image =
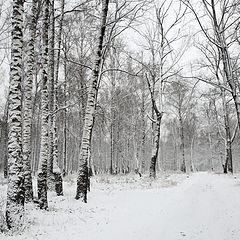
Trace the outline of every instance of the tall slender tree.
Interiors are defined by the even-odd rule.
[[[153,134],[153,142],[151,159],[150,164],[150,177],[152,178],[156,178],[156,167],[158,154],[159,150],[160,138],[160,132],[161,122],[163,114],[164,113],[160,111],[158,105],[157,107],[156,101],[154,96],[154,92],[152,91],[152,87],[150,83],[150,80],[147,78],[148,87],[150,92],[151,101],[152,105],[153,115],[154,117],[156,115],[155,119],[148,117],[150,118],[152,122]],[[154,79],[153,82],[154,83],[155,83]]]
[[[89,156],[91,149],[91,141],[92,131],[94,123],[94,116],[96,105],[100,72],[100,67],[102,59],[102,54],[103,44],[106,28],[108,10],[109,0],[103,0],[102,3],[101,24],[98,35],[98,40],[96,49],[95,56],[94,64],[92,70],[92,77],[89,88],[88,93],[87,107],[86,108],[85,119],[82,139],[81,144],[78,175],[77,182],[77,186],[76,199],[82,198],[83,202],[87,202],[87,191],[89,182],[88,169],[88,162]]]
[[[55,62],[54,64],[55,57],[54,59],[55,31],[54,6],[54,0],[50,0],[50,7],[49,11],[50,16],[49,29],[49,48],[48,52],[49,56],[48,67],[49,65],[48,72],[48,81],[49,111],[49,156],[48,177],[48,188],[52,189],[54,184],[53,167],[54,144],[54,122],[55,118],[53,113],[54,111],[54,74]]]
[[[48,41],[49,19],[49,0],[43,0],[43,15],[42,38],[42,77],[41,82],[42,80],[41,93],[41,108],[42,112],[41,121],[41,136],[40,155],[38,171],[37,183],[38,189],[38,195],[39,207],[42,209],[48,209],[47,194],[47,181],[48,167],[49,147],[48,142],[49,138],[49,133],[48,122],[49,118],[48,93]]]
[[[12,25],[12,34],[11,57],[10,76],[9,99],[8,122],[9,126],[8,145],[8,168],[9,170],[8,175],[9,177],[7,194],[6,215],[6,219],[7,225],[9,229],[18,228],[23,221],[24,213],[24,203],[25,199],[24,188],[23,160],[22,147],[22,91],[21,87],[22,73],[22,58],[23,36],[23,0],[13,0]]]
[[[36,23],[37,7],[37,0],[32,0],[31,5],[31,9],[28,20],[27,35],[27,53],[28,53],[26,77],[24,84],[24,108],[23,106],[24,111],[23,126],[23,152],[24,174],[25,198],[26,201],[31,201],[33,198],[32,180],[31,173],[31,165],[30,161],[31,153],[31,133],[32,111],[32,91],[34,72],[35,50]]]
[[[50,16],[50,23],[49,30],[50,28],[49,41],[49,79],[48,83],[49,89],[49,114],[50,112],[49,119],[49,172],[48,170],[49,176],[49,188],[54,185],[56,192],[58,196],[63,195],[62,180],[61,172],[58,163],[58,151],[57,136],[56,113],[54,112],[57,108],[56,97],[57,91],[55,90],[57,87],[55,83],[56,82],[55,75],[55,33],[55,0],[52,0],[50,6],[51,13]]]

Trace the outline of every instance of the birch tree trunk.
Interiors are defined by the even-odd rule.
[[[228,173],[229,170],[232,174],[233,173],[232,158],[232,149],[231,145],[232,145],[231,141],[229,138],[225,140],[225,164],[223,164],[223,171],[224,173]]]
[[[194,172],[195,171],[194,156],[194,147],[195,143],[194,145],[195,140],[195,136],[194,133],[191,141],[191,147],[190,152],[191,150],[190,154],[191,166],[191,171]]]
[[[149,88],[152,106],[152,117],[151,122],[152,120],[153,138],[153,142],[151,159],[150,164],[150,178],[156,178],[156,166],[159,149],[160,141],[160,135],[161,121],[163,113],[160,111],[159,110],[156,104],[156,102],[154,98],[154,93],[153,91],[154,87],[151,87],[151,85],[148,78],[147,77],[148,88]],[[153,119],[154,115],[155,112],[156,118],[157,119]],[[153,83],[155,83],[155,80],[153,80]]]
[[[55,90],[57,87],[55,84],[56,81],[54,77],[55,73],[55,56],[54,52],[55,44],[55,25],[54,0],[52,0],[50,8],[51,10],[50,21],[50,25],[49,48],[49,78],[48,82],[49,90],[49,111],[50,115],[49,120],[49,165],[48,174],[49,172],[48,181],[48,185],[51,190],[55,184],[55,190],[58,196],[63,195],[62,182],[62,178],[60,169],[58,165],[58,152],[57,137],[56,114],[53,112],[57,109],[56,100],[57,100],[55,96],[56,92]]]
[[[4,172],[4,178],[7,178],[7,174],[5,173],[5,169],[7,169],[7,140],[8,136],[7,127],[7,120],[6,122],[4,118],[3,120],[0,120],[0,145],[1,153],[2,153],[0,157],[1,164],[1,168],[0,170]]]
[[[155,114],[157,114],[157,118],[155,123],[154,124],[154,129],[153,144],[152,153],[150,165],[150,178],[156,178],[156,166],[159,149],[160,139],[160,132],[161,122],[162,114],[159,112]]]
[[[53,114],[54,110],[54,36],[55,38],[54,29],[55,24],[54,15],[54,0],[50,0],[50,9],[49,36],[49,48],[48,52],[49,56],[48,67],[49,65],[48,74],[48,86],[49,102],[48,107],[49,105],[49,144],[48,175],[48,188],[53,191],[54,186],[53,165],[54,144],[54,118]]]
[[[102,3],[101,24],[100,29],[98,36],[98,41],[95,55],[95,59],[93,68],[92,73],[92,77],[89,88],[88,93],[87,107],[86,108],[85,119],[82,139],[80,153],[79,166],[77,182],[77,186],[76,199],[80,199],[81,198],[83,202],[87,202],[87,198],[88,178],[88,155],[90,152],[92,131],[94,123],[94,117],[98,88],[98,84],[100,68],[102,57],[103,42],[105,34],[107,17],[108,10],[109,0],[103,0]]]
[[[61,0],[61,15],[59,25],[59,31],[57,39],[57,51],[55,72],[54,87],[55,93],[54,98],[55,110],[59,109],[58,108],[58,87],[59,73],[60,57],[62,41],[63,22],[64,18],[65,2],[65,0]],[[58,114],[54,115],[54,150],[53,148],[54,153],[53,158],[54,162],[58,163],[58,139],[57,122],[57,118]],[[57,184],[61,190],[59,193],[64,189],[62,189],[62,185],[60,182],[62,181],[62,177],[61,175],[59,176],[55,176],[60,179],[57,181],[55,186],[57,189]],[[66,157],[64,154],[63,168],[64,174],[67,172],[66,165]],[[66,60],[64,60],[64,70],[65,80],[63,81],[66,81],[66,73],[65,64]],[[64,138],[65,140],[66,132],[66,128],[64,128]],[[66,94],[64,94],[64,95],[66,99]],[[66,118],[65,121],[66,123]]]
[[[43,0],[43,15],[42,38],[42,71],[41,106],[42,113],[41,120],[41,136],[40,155],[38,171],[37,183],[38,189],[38,197],[39,205],[40,209],[48,209],[47,194],[47,185],[48,163],[49,152],[48,139],[48,124],[49,116],[48,118],[49,113],[48,104],[48,72],[47,74],[48,68],[48,40],[49,18],[49,0]]]
[[[58,87],[59,73],[60,57],[62,41],[63,22],[64,18],[65,2],[65,0],[61,0],[61,15],[59,25],[59,31],[57,39],[57,51],[56,58],[55,63],[56,61],[54,84],[54,93],[55,91],[54,100],[54,105],[55,112],[58,108],[58,104],[59,106],[58,99]],[[54,152],[53,158],[54,162],[58,162],[58,139],[57,122],[58,116],[56,113],[54,116],[54,145],[53,154]],[[65,173],[66,173],[66,162],[64,158],[63,164],[63,168]],[[66,69],[65,64],[66,60],[64,60],[64,70],[65,80],[63,81],[66,81]],[[64,135],[66,135],[66,129],[64,129]],[[66,97],[65,93],[64,96]],[[54,33],[55,32],[51,33],[54,34]]]
[[[145,112],[146,104],[145,87],[145,83],[144,78],[142,78],[141,93],[141,128],[142,126],[141,133],[141,165],[140,172],[143,173],[145,172],[146,165],[145,158],[145,151],[146,133],[146,129]]]
[[[4,124],[2,131],[1,139],[3,142],[3,150],[4,150],[3,154],[4,168],[4,178],[7,178],[8,176],[8,129],[9,131],[8,122],[8,117],[9,101],[8,98],[5,107],[3,120]]]
[[[64,125],[63,134],[63,166],[64,172],[68,173],[67,160],[67,111],[66,107],[63,111],[63,127]],[[66,93],[67,89],[67,51],[65,48],[64,53],[64,64],[63,62],[64,68],[64,82],[63,86],[64,98],[63,102],[65,107],[67,103]]]
[[[110,174],[112,175],[114,173],[113,166],[114,150],[114,138],[113,140],[114,134],[113,136],[114,130],[113,132],[114,128],[114,124],[113,126],[114,123],[112,122],[110,126]]]
[[[23,153],[24,175],[25,199],[27,202],[33,200],[32,175],[31,177],[31,134],[32,112],[32,90],[34,73],[35,53],[35,47],[36,25],[36,19],[35,17],[37,13],[37,0],[32,0],[31,7],[31,11],[28,21],[27,52],[28,57],[27,62],[27,66],[26,79],[24,85],[24,110],[23,115],[24,113],[23,124]]]
[[[65,0],[61,0],[61,15],[59,25],[59,31],[57,39],[57,48],[56,61],[54,61],[54,52],[52,56],[53,60],[52,74],[54,75],[52,79],[54,82],[54,93],[55,93],[53,98],[54,102],[54,110],[57,111],[59,105],[58,100],[58,88],[59,72],[60,58],[62,39],[63,24],[64,16],[65,4]],[[64,195],[63,194],[62,175],[60,169],[58,165],[59,164],[58,157],[58,134],[57,123],[58,115],[54,113],[53,120],[53,172],[55,179],[55,190],[58,196]],[[63,176],[66,174],[67,170],[66,152],[67,144],[66,138],[67,132],[67,128],[66,112],[66,108],[64,111],[64,142],[63,165]],[[54,51],[54,33],[55,29],[54,12],[54,0],[53,1],[53,6],[52,11],[53,9],[52,18],[52,37],[53,35],[52,42],[52,50]],[[64,73],[65,77],[64,84],[64,98],[66,99],[66,65],[66,59],[64,59]],[[54,67],[54,62],[56,62],[56,64]]]
[[[57,40],[57,49],[56,66],[55,79],[56,85],[57,87],[59,75],[60,56],[61,51],[62,37],[63,24],[64,16],[65,4],[65,0],[61,0],[61,16],[59,24],[59,32]]]
[[[224,118],[225,136],[225,164],[223,164],[223,170],[225,174],[226,172],[227,174],[228,170],[232,173],[233,172],[232,155],[232,145],[230,128],[229,117],[229,110],[228,105],[226,101],[226,97],[225,92],[223,89],[221,93],[222,97],[222,103],[224,111]]]
[[[181,139],[180,149],[182,153],[182,161],[180,169],[182,172],[186,173],[186,168],[185,153],[184,138],[184,133],[183,122],[181,112],[179,108],[179,116],[180,132],[180,141]]]
[[[24,203],[25,199],[24,188],[23,160],[22,149],[22,91],[21,87],[22,65],[23,30],[23,0],[13,0],[12,27],[12,34],[11,57],[10,76],[9,99],[8,122],[9,126],[8,145],[8,170],[9,168],[8,177],[7,202],[6,207],[6,222],[9,229],[14,229],[20,227],[23,222],[24,212]]]
[[[110,90],[111,95],[110,112],[111,119],[110,128],[110,145],[111,143],[110,150],[110,174],[114,174],[114,168],[116,144],[115,137],[116,113],[115,99],[116,91],[116,73],[113,71],[110,72],[111,82],[111,92]],[[112,68],[116,68],[116,64],[115,55],[114,57],[115,52],[113,51],[111,58]]]

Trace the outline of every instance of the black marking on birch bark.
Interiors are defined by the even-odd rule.
[[[44,0],[43,5],[43,18],[42,41],[43,49],[42,56],[42,79],[41,100],[42,118],[41,135],[40,156],[39,163],[37,184],[38,188],[38,197],[39,205],[40,209],[48,209],[47,194],[47,184],[48,162],[49,151],[48,140],[48,117],[49,113],[48,104],[48,87],[47,89],[48,77],[47,71],[48,69],[48,40],[49,18],[49,0]]]
[[[24,85],[24,93],[23,126],[23,153],[24,175],[25,197],[25,202],[33,201],[33,189],[32,185],[31,166],[31,135],[32,113],[32,104],[33,106],[32,97],[32,92],[34,68],[35,54],[35,46],[36,24],[36,20],[35,16],[37,12],[36,6],[38,1],[33,0],[31,4],[31,9],[29,18],[27,26],[28,27],[28,31],[27,55],[28,53],[27,60],[27,66],[26,79]]]
[[[90,153],[91,145],[91,139],[92,131],[94,123],[94,116],[98,89],[97,88],[99,74],[99,70],[101,61],[104,37],[106,28],[106,24],[108,9],[109,0],[104,0],[102,4],[101,26],[98,37],[97,49],[96,50],[94,65],[92,72],[92,78],[89,89],[88,96],[87,106],[86,108],[84,126],[80,154],[79,163],[80,161],[78,173],[77,184],[76,199],[82,199],[83,202],[87,202],[87,192],[89,184],[88,167],[88,157]]]
[[[21,79],[22,71],[22,59],[23,33],[22,35],[23,27],[23,0],[14,0],[13,3],[12,26],[12,35],[11,58],[10,77],[10,81],[8,103],[8,124],[9,128],[8,139],[8,188],[7,193],[6,216],[6,221],[8,229],[13,229],[21,227],[23,222],[24,212],[24,205],[25,197],[23,167],[22,142],[22,103],[21,105],[22,99]]]

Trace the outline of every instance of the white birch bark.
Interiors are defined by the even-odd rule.
[[[60,50],[62,42],[62,38],[63,22],[64,18],[65,4],[65,0],[61,0],[61,16],[59,24],[59,32],[57,40],[57,49],[56,66],[55,79],[56,85],[56,87],[58,83],[59,73],[60,56],[61,50]]]
[[[180,148],[182,155],[182,162],[180,168],[181,171],[185,173],[186,173],[186,167],[185,152],[184,135],[184,129],[182,115],[181,109],[180,107],[178,111],[179,119],[179,123],[180,127],[179,125],[180,139]]]
[[[29,201],[33,200],[32,178],[31,173],[31,133],[32,111],[32,92],[34,72],[35,54],[35,47],[36,23],[36,19],[35,17],[37,13],[37,9],[36,8],[37,4],[37,0],[32,0],[31,5],[31,10],[30,15],[28,20],[27,39],[27,64],[26,79],[24,83],[24,99],[23,116],[24,114],[23,123],[23,153],[24,175],[25,197],[25,201]]]
[[[48,121],[49,117],[48,96],[48,42],[49,17],[49,0],[43,0],[43,15],[42,38],[42,73],[41,99],[41,108],[42,112],[41,121],[41,136],[40,155],[38,171],[37,183],[38,189],[38,197],[39,205],[40,209],[48,209],[47,194],[47,183],[48,161],[49,154],[48,135]]]
[[[54,186],[53,165],[54,145],[54,122],[55,118],[53,113],[54,111],[54,59],[54,41],[55,37],[54,30],[55,25],[54,14],[54,0],[51,0],[50,9],[50,14],[49,35],[49,58],[48,67],[49,65],[48,72],[48,83],[49,103],[49,157],[48,162],[49,160],[48,169],[48,188],[53,191]]]
[[[142,79],[141,94],[141,128],[142,126],[141,133],[141,168],[140,172],[143,173],[145,172],[146,165],[145,158],[145,151],[146,133],[146,127],[145,114],[146,102],[145,104],[146,99],[145,92],[145,79]]]
[[[153,91],[154,87],[152,86],[151,85],[148,78],[147,77],[148,88],[150,92],[151,101],[152,105],[152,115],[154,118],[154,112],[156,116],[156,119],[151,118],[152,123],[153,137],[153,142],[151,158],[150,165],[150,170],[149,168],[150,174],[150,178],[156,178],[156,165],[158,156],[160,140],[160,132],[162,116],[163,114],[159,109],[156,104],[156,102],[154,98],[154,93]],[[153,82],[154,83],[155,83],[154,79]]]
[[[2,130],[1,135],[1,140],[3,143],[3,155],[2,155],[4,171],[4,178],[7,178],[8,176],[8,122],[8,102],[9,104],[8,98],[7,100],[4,111],[3,122]]]
[[[160,129],[161,125],[162,113],[158,111],[158,110],[154,108],[156,115],[156,119],[154,123],[153,138],[153,143],[151,159],[150,164],[150,178],[156,178],[156,166],[159,149],[160,139]]]
[[[23,31],[23,0],[13,0],[12,27],[12,35],[11,56],[10,77],[9,98],[8,121],[9,126],[8,143],[8,188],[7,193],[6,216],[6,222],[9,229],[14,229],[20,227],[23,221],[24,213],[24,183],[23,166],[22,143],[22,91],[21,87],[22,63]]]
[[[101,23],[100,30],[98,36],[98,41],[96,49],[95,58],[94,64],[92,72],[92,77],[88,92],[88,97],[85,118],[83,133],[81,145],[79,164],[78,176],[77,181],[77,186],[76,199],[82,199],[83,202],[87,202],[87,191],[89,182],[88,169],[88,155],[91,150],[91,139],[92,131],[94,123],[94,116],[97,96],[100,67],[102,56],[103,42],[105,34],[107,17],[109,0],[102,0],[102,8]]]
[[[62,180],[61,172],[58,163],[58,148],[57,137],[56,114],[53,112],[57,109],[56,98],[56,93],[55,89],[57,88],[56,84],[55,75],[55,56],[54,52],[55,46],[55,27],[54,0],[52,0],[51,3],[50,29],[49,44],[49,110],[50,114],[49,121],[49,173],[49,184],[50,190],[54,186],[56,192],[58,196],[63,195]]]
[[[62,41],[63,24],[65,7],[65,0],[61,0],[61,15],[59,25],[59,31],[57,41],[57,47],[56,66],[54,70],[55,70],[54,88],[55,93],[54,96],[54,106],[55,112],[58,108],[58,85],[59,71],[60,57]],[[57,120],[57,115],[54,115],[54,140],[53,153],[53,157],[54,163],[57,163],[58,161],[58,135],[56,122]],[[64,161],[63,167],[64,165],[64,170],[66,173],[66,154],[64,154]],[[64,133],[65,136],[66,134],[66,126],[65,126]],[[65,120],[65,125],[66,125],[66,118]],[[66,85],[67,84],[64,84],[64,88]],[[62,186],[59,185],[60,189]]]

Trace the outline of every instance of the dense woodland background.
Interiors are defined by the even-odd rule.
[[[239,68],[240,38],[240,2],[235,0],[201,0],[187,1],[183,0],[135,1],[126,0],[98,1],[32,0],[24,3],[23,24],[23,36],[21,72],[23,126],[27,123],[30,130],[24,135],[31,168],[32,175],[37,176],[39,168],[43,170],[41,163],[41,153],[44,141],[50,150],[50,167],[62,176],[75,173],[81,168],[78,174],[84,173],[78,181],[95,174],[125,174],[134,172],[140,175],[150,172],[150,176],[155,177],[157,171],[203,171],[238,172],[240,167],[239,160],[240,93]],[[0,114],[1,118],[0,169],[7,178],[8,172],[8,116],[11,94],[8,95],[9,77],[9,70],[11,55],[11,31],[12,1],[0,1],[0,56],[1,103]],[[90,143],[84,165],[81,156],[83,136],[90,115],[93,119],[93,129],[88,136]],[[92,93],[94,97],[93,114],[89,114],[89,100]],[[13,2],[18,5],[21,0]],[[90,92],[95,88],[96,92]]]

